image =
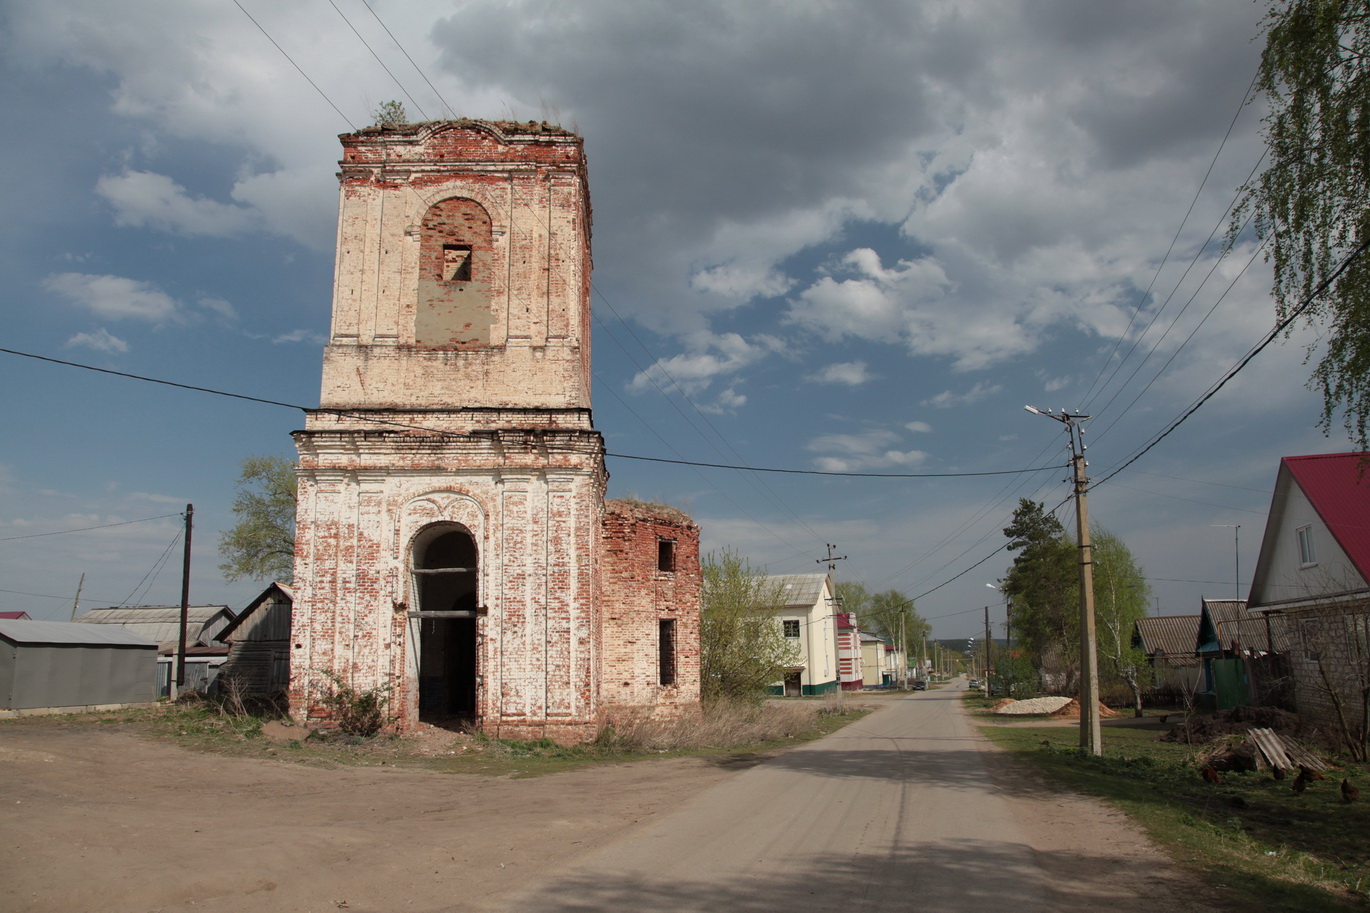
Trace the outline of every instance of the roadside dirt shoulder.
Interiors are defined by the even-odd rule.
[[[460,910],[467,901],[500,895],[544,870],[590,850],[730,775],[728,770],[702,759],[681,759],[603,766],[521,780],[388,768],[322,769],[284,762],[196,753],[141,737],[128,729],[15,721],[0,725],[0,840],[7,875],[0,883],[0,910],[42,913],[196,911],[386,911]]]
[[[1164,910],[1170,913],[1218,913],[1232,909],[1199,878],[1184,870],[1162,850],[1125,813],[1096,798],[1062,790],[1027,764],[986,740],[982,742],[985,763],[996,789],[1002,792],[1019,824],[1032,836],[1032,848],[1038,865],[1052,878],[1053,908],[1060,913],[1097,913],[1099,896],[1114,896],[1119,900],[1112,913],[1125,913]]]

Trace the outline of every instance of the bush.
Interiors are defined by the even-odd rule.
[[[388,685],[359,691],[343,681],[335,672],[323,672],[330,686],[321,703],[332,711],[339,728],[345,734],[365,738],[374,736],[390,721],[384,710],[388,702],[390,688]]]

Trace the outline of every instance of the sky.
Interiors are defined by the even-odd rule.
[[[243,608],[266,583],[224,580],[216,543],[228,526],[240,462],[249,455],[294,456],[290,433],[318,403],[321,356],[330,317],[340,135],[371,124],[381,102],[402,100],[412,121],[456,117],[555,121],[585,136],[594,213],[594,421],[609,450],[610,494],[671,503],[700,523],[705,551],[733,549],[770,574],[822,572],[831,544],[836,578],[909,596],[940,638],[982,633],[985,607],[1001,636],[1005,607],[994,586],[1012,561],[1002,531],[1021,497],[1059,506],[1070,495],[1064,428],[1023,406],[1088,413],[1089,517],[1129,545],[1151,586],[1152,614],[1197,614],[1201,598],[1246,595],[1280,456],[1349,450],[1345,433],[1320,431],[1321,394],[1306,385],[1321,329],[1303,325],[1261,352],[1163,439],[1156,439],[1228,373],[1275,325],[1269,267],[1248,231],[1225,254],[1222,240],[1236,192],[1262,160],[1261,99],[1247,99],[1259,56],[1261,4],[1180,0],[1093,1],[681,0],[291,0],[0,0],[0,114],[9,125],[0,184],[0,348],[0,402],[0,607],[55,621],[94,606],[180,602],[181,512],[193,503],[191,602]],[[268,405],[29,358],[37,356],[286,404]]]

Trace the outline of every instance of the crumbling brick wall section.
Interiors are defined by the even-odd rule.
[[[1355,736],[1359,736],[1366,707],[1365,689],[1370,688],[1370,605],[1363,602],[1306,610],[1288,615],[1295,628],[1296,647],[1290,651],[1289,658],[1295,685],[1295,703],[1298,714],[1306,722],[1321,727],[1334,736],[1340,732],[1343,719]]]
[[[665,506],[611,499],[605,506],[603,565],[601,574],[603,626],[603,702],[607,715],[630,714],[661,718],[698,714],[700,681],[699,632],[701,585],[698,527],[684,513]]]

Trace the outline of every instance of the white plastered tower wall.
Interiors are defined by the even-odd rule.
[[[395,729],[405,732],[422,719],[436,662],[456,662],[471,677],[468,713],[489,734],[574,740],[591,735],[599,712],[598,572],[606,479],[602,440],[591,424],[589,354],[590,206],[581,138],[545,125],[453,121],[345,134],[332,328],[324,359],[321,407],[295,436],[300,455],[291,690],[292,714],[311,725],[333,721],[320,700],[331,679],[358,689],[388,688]],[[450,532],[464,548],[457,590],[435,590],[424,581],[454,569],[422,567],[427,543]],[[429,627],[470,626],[471,662],[434,657]]]

